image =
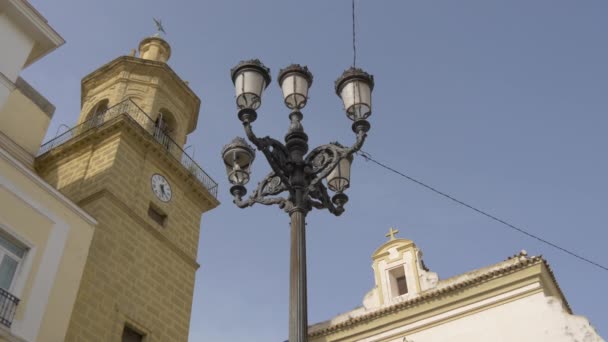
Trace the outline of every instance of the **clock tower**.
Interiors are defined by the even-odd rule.
[[[201,214],[218,206],[217,185],[183,149],[188,134],[196,128],[201,100],[167,64],[171,54],[171,46],[157,35],[141,40],[138,55],[121,56],[97,69],[82,79],[81,110],[78,125],[45,144],[35,162],[36,169],[43,178],[97,219],[98,227],[94,235],[65,341],[187,341],[196,269],[200,266],[196,262]]]

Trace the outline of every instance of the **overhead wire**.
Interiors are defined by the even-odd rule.
[[[353,67],[356,67],[356,60],[357,56],[356,45],[356,26],[355,15],[356,11],[355,6],[355,0],[352,0],[352,35],[353,55]]]
[[[363,157],[366,161],[370,161],[375,164],[400,176],[421,186],[454,202],[476,212],[509,228],[540,242],[563,252],[582,261],[597,267],[606,271],[608,271],[608,267],[583,256],[569,249],[560,246],[526,230],[498,217],[491,214],[483,210],[477,208],[458,199],[425,183],[410,176],[374,159],[369,153],[362,151],[358,151],[357,154]]]

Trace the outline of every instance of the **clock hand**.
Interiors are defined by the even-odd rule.
[[[164,185],[162,184],[160,184],[161,191],[164,195],[165,194]]]

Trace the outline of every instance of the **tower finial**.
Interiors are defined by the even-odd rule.
[[[159,33],[161,32],[166,35],[166,31],[165,31],[163,26],[161,20],[156,18],[153,18],[153,20],[156,26],[157,30],[157,35],[161,35]]]
[[[400,230],[394,229],[392,226],[389,230],[389,231],[390,232],[385,235],[388,239],[389,237],[389,241],[395,240],[395,235],[400,232],[398,231]]]

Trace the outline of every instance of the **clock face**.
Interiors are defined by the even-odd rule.
[[[171,188],[166,178],[159,174],[154,174],[151,179],[151,184],[153,193],[157,196],[157,198],[164,202],[170,201],[172,196]]]

